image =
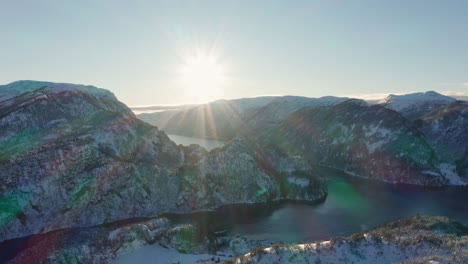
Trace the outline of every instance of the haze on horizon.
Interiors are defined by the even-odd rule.
[[[402,93],[432,90],[464,93],[468,91],[468,37],[466,33],[468,1],[301,1],[104,1],[4,0],[0,9],[0,85],[24,79],[89,84],[112,90],[120,100],[129,105],[198,103],[224,98],[252,97],[262,95],[295,95],[318,97],[327,95],[354,96],[369,94]]]

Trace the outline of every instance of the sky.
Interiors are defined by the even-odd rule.
[[[443,0],[345,1],[334,0],[320,1],[229,0],[219,1],[181,1],[59,0],[0,0],[0,85],[19,80],[35,80],[89,84],[111,90],[121,101],[131,106],[141,105],[195,103],[222,98],[226,99],[267,95],[297,95],[315,97],[328,95],[349,96],[389,93],[403,93],[432,90],[441,91],[468,92],[468,1]],[[193,80],[193,75],[203,75],[203,80]],[[201,58],[199,63],[191,63],[195,58]],[[210,88],[201,87],[208,81]],[[187,82],[201,82],[197,86]]]

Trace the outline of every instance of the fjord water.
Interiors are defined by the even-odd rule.
[[[215,148],[220,147],[224,145],[224,142],[216,140],[199,138],[188,137],[177,135],[171,134],[167,134],[170,139],[176,143],[181,145],[188,146],[192,144],[197,144],[203,147],[209,151]]]
[[[253,239],[266,239],[274,241],[291,242],[321,240],[336,236],[347,236],[357,232],[368,230],[390,221],[419,214],[442,215],[451,217],[464,223],[468,223],[468,189],[459,187],[425,188],[410,186],[401,186],[350,178],[342,175],[329,175],[329,193],[327,199],[322,203],[317,205],[295,204],[284,204],[277,207],[268,216],[249,222],[233,225],[232,232],[241,234]]]
[[[387,222],[422,214],[447,216],[468,225],[468,188],[462,187],[425,188],[416,186],[396,185],[354,178],[337,173],[328,176],[329,186],[329,194],[323,203],[315,204],[293,203],[288,202],[273,204],[224,206],[215,212],[205,212],[181,216],[175,216],[171,219],[177,223],[197,221],[203,229],[213,231],[222,231],[231,235],[239,234],[249,239],[260,240],[266,240],[279,243],[295,243],[305,241],[325,240],[338,236],[348,236],[358,232],[369,230]]]
[[[192,215],[189,219],[183,217],[175,221],[197,221],[207,229],[218,231],[224,230],[231,234],[239,234],[250,239],[289,243],[304,241],[322,240],[337,236],[347,236],[357,232],[368,230],[390,221],[421,214],[448,216],[468,225],[468,187],[426,187],[391,184],[355,178],[333,170],[323,170],[328,179],[328,195],[324,202],[315,205],[299,203],[282,203],[278,204],[226,206],[214,212],[205,212]]]

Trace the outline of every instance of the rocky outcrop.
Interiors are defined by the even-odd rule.
[[[417,216],[382,225],[371,231],[344,238],[332,238],[331,240],[311,243],[291,245],[275,245],[271,247],[259,247],[244,255],[233,260],[228,263],[362,263],[465,263],[468,259],[468,227],[445,217],[423,216]]]
[[[181,191],[178,197],[178,208],[187,211],[205,208],[215,208],[223,204],[246,203],[261,203],[286,199],[313,201],[323,199],[326,195],[326,187],[324,178],[315,173],[309,163],[298,157],[293,158],[278,154],[270,149],[262,149],[254,143],[242,138],[237,138],[221,148],[215,149],[195,162],[181,168],[178,174],[181,180]]]

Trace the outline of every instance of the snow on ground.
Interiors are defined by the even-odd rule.
[[[455,169],[456,168],[455,165],[446,163],[441,163],[438,168],[443,176],[447,179],[448,179],[450,184],[455,185],[468,185],[468,182],[460,177],[456,172]]]
[[[438,255],[444,255],[442,250],[432,249],[427,243],[423,243],[402,247],[392,243],[376,243],[372,238],[366,237],[363,241],[355,242],[340,242],[333,244],[327,241],[316,243],[302,244],[265,248],[262,253],[255,253],[257,254],[247,253],[242,259],[236,259],[233,263],[290,263],[294,264],[319,263],[394,263],[401,262],[408,259],[419,259],[427,256],[429,251],[433,254]]]
[[[47,82],[35,81],[28,81],[18,81],[5,85],[0,85],[0,101],[7,100],[24,93],[34,91],[43,87],[47,87],[47,92],[51,94],[56,93],[67,91],[79,90],[84,92],[89,93],[98,97],[110,97],[114,98],[114,95],[110,91],[92,86],[80,85],[76,84],[60,83]]]
[[[206,263],[224,263],[224,261],[231,259],[230,257],[205,254],[183,254],[174,249],[170,248],[166,248],[159,245],[147,245],[136,250],[132,252],[122,254],[116,258],[114,263],[119,264],[132,264],[137,263],[141,264],[150,263],[171,264],[175,263],[179,264]]]
[[[310,180],[309,179],[294,177],[288,177],[288,179],[287,179],[289,183],[297,185],[303,187],[305,187],[309,186],[310,182]]]
[[[369,153],[372,153],[377,149],[388,143],[389,141],[393,140],[393,135],[391,130],[385,128],[381,128],[380,123],[377,125],[365,126],[364,129],[365,136],[367,140],[365,142]],[[375,137],[373,142],[371,141],[371,137]]]
[[[457,99],[447,96],[443,95],[433,91],[426,92],[416,93],[401,95],[394,95],[392,94],[383,100],[379,101],[379,104],[384,104],[388,108],[399,112],[406,109],[410,108],[417,107],[422,104],[428,103],[447,104],[454,102]]]

